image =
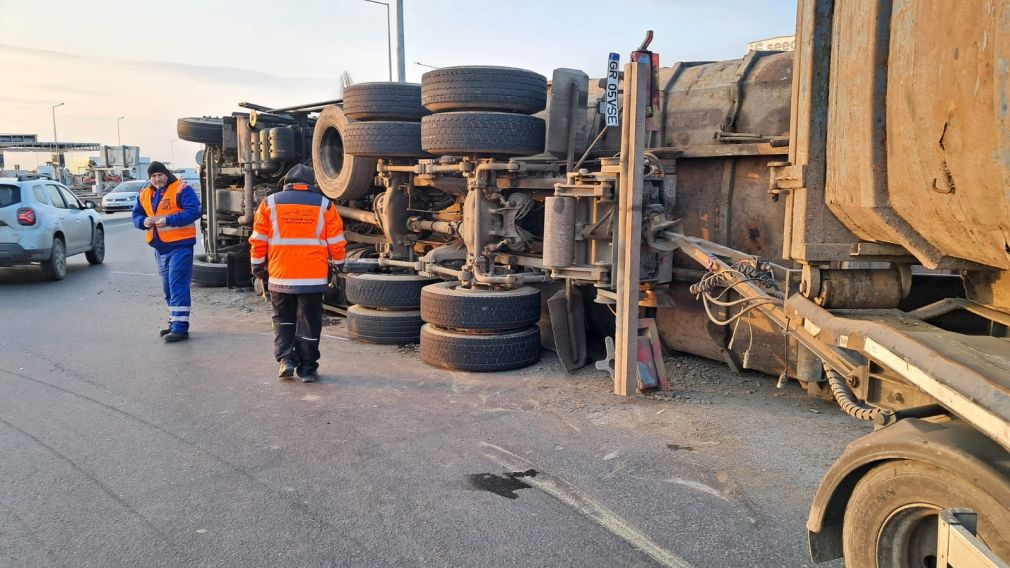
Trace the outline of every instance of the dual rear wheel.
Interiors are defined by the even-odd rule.
[[[420,343],[420,357],[425,363],[438,368],[482,372],[509,370],[528,366],[539,360],[541,351],[539,330],[536,324],[540,315],[540,291],[528,286],[510,290],[486,290],[462,288],[455,282],[443,282],[410,274],[357,274],[346,277],[345,294],[351,306],[348,310],[348,327],[351,340],[380,344],[399,344]]]

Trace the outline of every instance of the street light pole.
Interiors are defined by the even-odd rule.
[[[174,143],[180,141],[179,139],[174,139],[170,141],[170,150],[172,162],[171,163],[173,168],[175,168],[174,153]]]
[[[396,0],[397,16],[398,46],[397,60],[398,64],[398,82],[405,83],[405,56],[403,14],[403,0]]]
[[[125,148],[123,147],[121,139],[120,122],[123,119],[127,117],[122,116],[117,118],[117,136],[118,144],[121,150],[122,162],[123,169],[121,173],[121,179],[125,177],[125,173],[127,169]]]
[[[390,12],[390,7],[388,3],[375,0],[366,0],[364,1],[385,6],[387,13],[387,54],[389,69],[389,81],[392,82],[393,66],[392,62],[391,39]]]
[[[61,164],[62,161],[60,152],[56,125],[55,112],[55,108],[63,105],[66,103],[62,102],[51,106],[53,124],[54,140],[56,155],[56,167],[57,181],[63,184]]]

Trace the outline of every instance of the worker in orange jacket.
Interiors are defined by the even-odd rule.
[[[255,215],[254,231],[249,241],[253,276],[267,281],[274,313],[275,356],[280,365],[278,375],[282,380],[292,378],[296,372],[304,383],[318,380],[319,341],[322,328],[323,293],[327,291],[331,274],[342,272],[345,255],[345,242],[342,221],[333,204],[314,187],[315,179],[312,169],[298,164],[285,177],[283,191],[270,195],[262,201]]]

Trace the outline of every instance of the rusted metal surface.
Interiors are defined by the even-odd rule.
[[[792,80],[792,53],[753,52],[745,58],[714,62],[679,62],[659,69],[659,99],[663,114],[659,130],[651,134],[647,144],[651,148],[702,155],[724,152],[740,143],[739,151],[751,154],[776,154],[783,151],[766,144],[770,138],[784,139],[788,134],[790,123],[790,95]],[[598,103],[605,93],[597,82],[591,82],[589,90],[589,123],[597,128],[603,119],[598,111]],[[594,149],[596,155],[612,155],[620,149],[618,132],[607,132]]]
[[[1006,40],[1008,3],[977,0],[953,3],[919,2],[866,2],[819,0],[801,3],[798,15],[799,40],[796,58],[792,164],[804,166],[802,184],[790,192],[786,245],[788,257],[816,262],[849,260],[856,240],[901,246],[927,267],[978,268],[983,265],[1010,269],[1007,247],[1010,223],[1005,187],[1010,167],[1010,133],[1005,95],[1010,85],[1010,44]],[[847,230],[837,227],[839,218]]]
[[[744,368],[745,354],[747,363],[746,368],[774,376],[781,374],[786,368],[787,356],[794,359],[796,351],[795,341],[782,335],[782,330],[760,314],[755,314],[741,322],[731,346],[729,343],[734,331],[711,323],[701,303],[690,294],[687,284],[675,283],[670,286],[670,297],[675,303],[675,307],[658,309],[656,319],[660,337],[666,346],[674,350],[728,363],[739,368]],[[787,375],[793,375],[791,366]]]
[[[773,202],[767,194],[769,174],[767,164],[771,159],[764,157],[707,158],[677,161],[677,198],[673,216],[682,220],[683,233],[723,244],[748,254],[779,259],[783,245],[781,228],[784,222],[784,208],[782,202]]]

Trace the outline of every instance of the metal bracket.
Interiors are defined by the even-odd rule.
[[[977,514],[969,509],[945,509],[938,515],[937,568],[1010,568],[1008,564],[1000,559],[984,544],[976,538],[977,522]]]
[[[805,164],[792,164],[788,162],[772,162],[768,164],[771,171],[770,178],[769,192],[776,201],[779,195],[787,194],[796,189],[805,187]]]

